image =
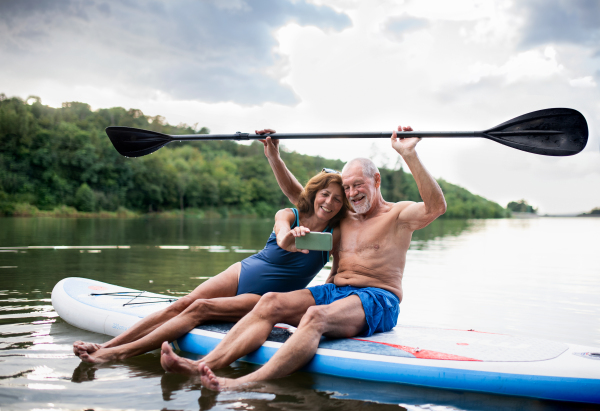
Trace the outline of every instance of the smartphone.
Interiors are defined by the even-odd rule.
[[[303,249],[323,251],[330,251],[332,248],[333,242],[331,233],[310,232],[303,235],[305,236],[295,238],[295,244],[298,249]]]

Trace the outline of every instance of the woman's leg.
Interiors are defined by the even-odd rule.
[[[73,352],[78,355],[85,353],[90,354],[101,348],[108,348],[115,347],[135,341],[147,335],[172,318],[180,314],[194,302],[199,299],[206,299],[235,296],[237,291],[238,281],[241,268],[241,263],[239,262],[234,264],[224,271],[201,284],[188,295],[179,299],[175,302],[164,309],[154,313],[146,317],[139,321],[126,331],[118,336],[103,344],[88,343],[80,341],[76,341],[73,345]]]
[[[215,320],[235,322],[247,314],[256,304],[261,296],[254,294],[243,294],[232,297],[228,297],[197,300],[190,305],[180,314],[173,318],[143,337],[132,342],[111,348],[102,348],[93,353],[81,353],[80,358],[86,362],[100,363],[128,358],[160,347],[162,341],[172,341],[184,335],[198,325],[208,320]]]

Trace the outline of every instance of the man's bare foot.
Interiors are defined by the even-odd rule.
[[[242,382],[238,382],[238,380],[219,377],[216,377],[212,371],[205,363],[201,362],[198,366],[198,370],[200,375],[201,384],[206,388],[213,391],[220,391],[233,389],[239,386],[245,384]]]
[[[199,375],[198,363],[181,357],[175,354],[166,340],[161,347],[161,364],[164,370],[168,372],[189,375]]]
[[[73,344],[73,351],[76,356],[80,356],[81,353],[84,352],[91,354],[104,347],[101,344],[84,342],[82,341],[75,341]]]

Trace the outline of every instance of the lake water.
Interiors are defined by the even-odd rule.
[[[58,318],[49,298],[53,287],[61,278],[78,276],[175,296],[186,294],[204,280],[263,247],[272,227],[272,221],[243,219],[207,220],[0,218],[0,409],[199,409],[204,410],[241,409],[292,409],[525,410],[592,409],[588,407],[557,402],[378,383],[316,375],[302,372],[237,393],[213,393],[201,388],[193,379],[162,372],[158,350],[121,362],[97,366],[82,364],[71,352],[72,341],[79,339],[103,343],[108,337],[74,328]],[[535,219],[472,220],[466,221],[439,220],[414,235],[406,266],[400,324],[477,330],[534,337],[600,347],[600,260],[598,256],[600,218],[539,218]],[[218,374],[233,377],[251,372],[256,366],[236,362]],[[166,245],[185,245],[190,249],[159,248]],[[313,282],[323,282],[327,273],[323,271]],[[100,248],[108,245],[130,246],[116,249]]]

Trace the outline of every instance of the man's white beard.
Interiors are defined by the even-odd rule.
[[[359,214],[363,214],[369,211],[371,207],[371,205],[370,201],[366,195],[364,197],[364,201],[361,202],[361,204],[357,205],[353,203],[352,204],[355,213]],[[350,199],[351,202],[354,197]]]

